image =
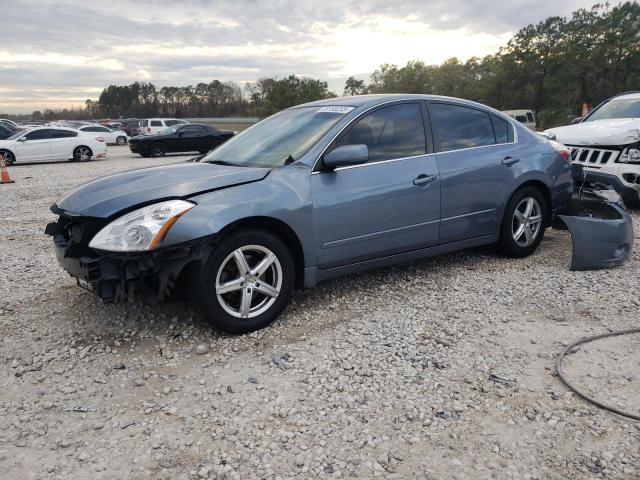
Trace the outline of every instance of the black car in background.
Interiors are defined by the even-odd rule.
[[[120,126],[123,131],[130,137],[136,136],[142,134],[141,128],[139,124],[140,120],[138,119],[125,119],[120,122]]]
[[[129,139],[129,145],[130,149],[133,153],[137,153],[144,157],[154,156],[159,157],[163,156],[167,153],[178,152],[189,152],[196,151],[203,154],[209,151],[223,143],[235,134],[231,131],[221,131],[209,125],[201,124],[180,124],[166,129],[163,133],[156,135],[142,135]]]

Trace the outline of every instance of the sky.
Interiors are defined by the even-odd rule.
[[[294,0],[109,0],[0,0],[0,17],[8,28],[0,41],[0,112],[11,113],[31,112],[36,109],[82,106],[87,98],[97,99],[103,88],[111,84],[127,84],[137,81],[151,82],[160,87],[193,85],[215,79],[243,83],[263,77],[306,76],[327,81],[331,90],[341,95],[345,79],[352,75],[365,79],[383,63],[402,65],[415,58],[434,65],[454,56],[462,60],[496,52],[519,28],[554,15],[568,15],[576,9],[591,6],[596,0],[557,0],[553,2],[536,0],[328,0],[316,1]]]

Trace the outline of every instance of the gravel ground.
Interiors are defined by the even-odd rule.
[[[16,184],[0,185],[0,199],[6,213],[0,225],[0,284],[4,285],[0,306],[0,476],[7,479],[222,478],[500,478],[527,479],[640,478],[640,424],[597,409],[568,392],[553,373],[554,358],[563,346],[582,336],[639,325],[640,256],[636,254],[623,268],[596,272],[569,272],[571,240],[565,232],[548,231],[538,253],[522,261],[502,258],[489,249],[476,249],[324,283],[313,291],[296,293],[293,304],[271,328],[245,336],[226,336],[212,329],[186,304],[157,305],[149,300],[135,305],[105,305],[74,282],[55,262],[50,239],[41,232],[53,217],[47,207],[72,186],[101,175],[133,167],[175,162],[185,157],[134,159],[125,147],[110,147],[108,159],[85,164],[67,163],[11,167]],[[618,338],[587,346],[567,358],[566,369],[571,378],[604,400],[638,413],[640,404],[638,336]]]

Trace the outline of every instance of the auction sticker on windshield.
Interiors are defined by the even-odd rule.
[[[339,113],[344,114],[348,113],[354,109],[356,107],[346,106],[327,106],[329,107],[324,107],[319,109],[316,113]]]

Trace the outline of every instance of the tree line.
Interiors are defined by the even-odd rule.
[[[455,96],[478,101],[500,109],[529,108],[537,113],[540,126],[544,127],[566,123],[568,119],[578,114],[583,102],[594,105],[616,93],[640,88],[640,5],[634,1],[611,7],[607,4],[598,4],[589,9],[578,9],[567,18],[556,16],[520,29],[509,42],[496,53],[482,58],[473,57],[464,62],[452,57],[439,65],[428,65],[418,59],[403,66],[383,64],[367,80],[350,77],[346,82],[343,95],[373,93],[419,93]],[[97,100],[87,100],[83,110],[33,112],[34,119],[81,118],[116,118],[160,116],[178,117],[237,116],[254,116],[263,117],[296,104],[336,96],[324,81],[291,75],[282,79],[264,78],[241,86],[233,82],[213,81],[185,87],[157,87],[151,83],[139,82],[124,86],[112,85],[104,89]]]

